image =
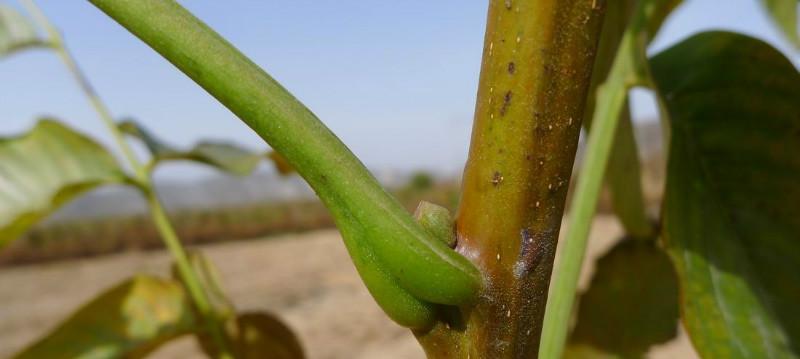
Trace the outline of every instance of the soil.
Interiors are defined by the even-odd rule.
[[[326,230],[274,237],[266,240],[232,241],[203,246],[202,250],[218,266],[225,288],[239,310],[257,310],[273,312],[284,319],[298,334],[305,346],[308,357],[313,359],[340,358],[425,358],[423,353],[410,333],[387,319],[371,298],[358,277],[335,230]],[[169,271],[169,259],[166,253],[158,251],[125,253],[98,258],[67,261],[0,269],[0,357],[8,357],[26,344],[45,333],[79,306],[103,290],[138,272],[167,276]],[[612,217],[601,216],[596,220],[585,265],[582,272],[581,287],[585,288],[589,282],[593,260],[609,249],[621,232],[619,225]],[[685,334],[681,334],[676,340],[653,349],[647,356],[653,358],[697,358]],[[154,358],[202,358],[191,338],[183,338],[166,345],[154,354]]]

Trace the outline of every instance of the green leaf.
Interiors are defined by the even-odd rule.
[[[0,57],[7,56],[20,51],[30,48],[41,47],[49,47],[48,42],[40,38],[33,23],[25,16],[10,6],[0,4]]]
[[[152,155],[152,164],[170,160],[183,160],[192,161],[208,165],[232,174],[242,176],[249,175],[255,170],[259,163],[264,158],[263,154],[252,152],[230,143],[205,141],[197,143],[192,149],[186,151],[177,149],[158,138],[139,124],[130,120],[119,123],[120,130],[127,135],[137,138],[143,142]]]
[[[101,146],[89,138],[53,120],[40,120],[30,132],[18,137],[0,138],[0,247],[17,238],[35,223],[61,206],[81,194],[102,185],[113,183],[133,183],[123,172],[114,158]]]
[[[138,123],[131,120],[125,120],[118,124],[121,131],[127,135],[141,140],[150,152],[152,157],[150,165],[151,168],[161,162],[173,160],[181,160],[192,161],[210,166],[234,175],[241,176],[252,174],[262,160],[269,159],[274,165],[279,174],[284,176],[293,173],[294,169],[283,156],[273,151],[264,154],[251,151],[231,143],[212,141],[201,141],[188,151],[177,149],[161,140]]]
[[[237,359],[254,359],[267,357],[277,359],[301,359],[305,357],[301,344],[295,334],[279,319],[273,315],[261,312],[251,312],[240,314],[226,326],[229,341]],[[207,336],[199,336],[200,346],[209,357],[217,357],[217,352]]]
[[[761,3],[787,38],[796,48],[800,49],[800,34],[797,32],[800,30],[798,20],[798,4],[800,4],[799,0],[761,0]]]
[[[180,284],[174,281],[141,275],[128,280],[104,293],[85,305],[46,336],[16,355],[16,359],[37,358],[85,358],[141,358],[169,340],[194,331],[195,321],[185,293]]]
[[[800,263],[800,123],[800,74],[788,59],[765,43],[742,35],[722,32],[711,32],[695,35],[652,59],[653,71],[672,120],[672,130],[664,208],[663,236],[680,278],[682,312],[685,324],[699,353],[706,358],[733,358],[799,357],[800,347]]]
[[[597,267],[589,289],[581,295],[576,327],[571,336],[569,346],[574,347],[586,346],[613,357],[642,357],[651,346],[669,341],[676,336],[678,323],[678,287],[676,275],[669,257],[666,253],[657,247],[655,241],[647,241],[627,239],[617,244],[614,248],[597,261]],[[567,353],[570,358],[598,357],[577,352],[573,349]]]

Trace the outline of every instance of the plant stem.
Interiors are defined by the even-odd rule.
[[[166,246],[171,254],[180,274],[195,305],[208,324],[208,329],[220,349],[220,357],[225,358],[231,357],[222,326],[213,314],[209,299],[201,286],[197,275],[188,260],[186,253],[175,232],[173,227],[160,202],[155,194],[149,171],[141,164],[114,120],[109,109],[100,98],[66,47],[63,38],[58,30],[49,20],[33,0],[24,0],[23,4],[33,16],[35,20],[48,34],[49,42],[67,68],[102,121],[113,136],[116,143],[129,163],[146,198],[155,224]]]
[[[609,160],[605,182],[610,194],[613,209],[624,228],[626,234],[634,238],[652,239],[656,231],[654,223],[648,218],[643,190],[639,156],[628,104],[623,105]],[[583,125],[589,135],[597,98],[597,88],[606,81],[617,54],[620,42],[635,11],[638,0],[619,0],[609,2],[605,11],[605,18],[596,57]]]
[[[34,1],[35,0],[23,0],[23,4],[39,25],[42,28],[46,31],[50,45],[57,54],[81,89],[84,94],[89,100],[92,106],[113,136],[118,146],[131,166],[138,180],[141,180],[147,176],[132,149],[119,130],[108,108],[100,98],[66,47],[62,36],[58,29],[53,25]]]
[[[605,1],[563,0],[492,0],[489,6],[483,59],[469,157],[465,170],[460,209],[457,216],[458,250],[473,259],[487,278],[486,288],[473,308],[465,312],[466,330],[461,344],[463,357],[484,358],[531,358],[537,353],[552,263],[582,120]],[[438,335],[447,336],[446,329],[420,337],[430,357],[450,357],[446,350],[437,351]]]
[[[276,81],[227,41],[173,0],[89,0],[96,6],[158,52],[223,104],[264,139],[271,147],[284,156],[315,191],[332,213],[357,268],[376,299],[384,292],[380,287],[398,286],[420,300],[432,303],[452,305],[462,304],[473,300],[481,285],[480,274],[472,263],[439,241],[429,236],[396,199],[387,193],[352,152],[306,107]],[[390,305],[405,306],[409,301],[390,303],[391,299],[378,303],[389,312]],[[382,285],[373,286],[370,279],[382,280]],[[374,267],[379,264],[383,266],[377,272]]]
[[[214,313],[206,293],[202,287],[194,270],[190,264],[185,251],[161,203],[149,185],[145,190],[145,194],[152,218],[166,246],[171,253],[180,274],[184,280],[188,291],[197,309],[203,317],[218,349],[220,358],[232,358],[229,346],[224,334],[224,328]]]
[[[573,201],[567,233],[560,262],[554,273],[554,283],[547,303],[541,347],[539,353],[539,358],[552,359],[561,358],[568,334],[570,316],[593,217],[595,213],[600,191],[620,118],[625,105],[629,89],[636,85],[649,83],[645,51],[648,35],[645,30],[651,16],[659,13],[658,0],[642,0],[637,6],[635,15],[623,36],[606,82],[599,88],[597,105],[593,117],[593,123],[585,153],[586,157],[582,166]]]

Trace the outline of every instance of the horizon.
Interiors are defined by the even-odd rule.
[[[255,61],[317,114],[370,169],[424,170],[460,174],[468,150],[482,49],[486,3],[473,1],[466,4],[453,0],[432,3],[413,1],[366,4],[353,1],[326,1],[300,0],[289,6],[271,2],[187,2],[183,4]],[[132,116],[165,140],[179,146],[189,146],[197,140],[210,138],[231,141],[256,149],[268,146],[226,109],[167,62],[87,2],[71,3],[41,0],[43,10],[63,32],[68,46],[116,118]],[[40,115],[51,115],[92,136],[116,152],[108,134],[54,54],[35,49],[0,61],[0,83],[15,85],[0,87],[0,94],[6,113],[0,133],[5,137],[27,130]],[[706,29],[727,29],[754,35],[776,47],[798,65],[800,56],[771,24],[755,0],[735,0],[721,7],[712,0],[689,0],[670,18],[648,51],[653,54],[696,32]],[[168,181],[206,178],[215,172],[195,165],[177,164],[159,171],[157,177]],[[634,118],[640,121],[657,117],[655,106],[646,91],[634,91],[632,102]]]

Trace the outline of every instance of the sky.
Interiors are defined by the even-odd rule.
[[[234,1],[193,0],[180,2],[271,74],[319,116],[370,168],[421,169],[458,174],[466,160],[479,73],[487,0],[389,0],[370,2],[348,0]],[[253,149],[266,148],[262,140],[220,104],[145,45],[86,1],[38,0],[39,5],[64,34],[68,46],[102,98],[117,117],[133,117],[170,142],[183,147],[207,138],[235,141]],[[112,146],[108,134],[67,71],[52,52],[33,50],[0,60],[0,136],[22,133],[43,115],[54,116]],[[670,17],[649,51],[655,53],[694,33],[709,29],[728,29],[764,39],[800,65],[800,57],[770,22],[755,0],[688,0]],[[158,174],[171,179],[199,178],[212,172],[188,165],[175,165]],[[636,91],[633,100],[634,115],[640,119],[655,118],[656,109],[646,92]]]

